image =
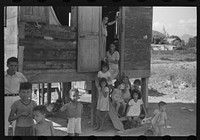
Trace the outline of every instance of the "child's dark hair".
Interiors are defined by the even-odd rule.
[[[11,57],[7,59],[7,64],[9,64],[11,62],[17,62],[18,65],[18,59],[15,57]]]
[[[114,83],[114,87],[116,88],[122,83],[118,80],[116,80]]]
[[[70,97],[73,92],[78,93],[79,93],[79,90],[77,88],[73,88],[69,91]]]
[[[135,93],[138,94],[138,99],[141,99],[141,94],[139,90],[135,89],[133,91],[132,89],[131,95],[131,99],[133,99],[133,96]]]
[[[159,107],[165,105],[167,105],[167,103],[163,101],[160,101],[158,104]]]
[[[101,72],[103,69],[103,67],[107,67],[109,71],[109,64],[107,62],[103,61],[101,63]]]
[[[38,111],[42,114],[46,114],[45,115],[47,114],[47,110],[45,105],[39,105],[33,108],[33,112]]]
[[[106,84],[107,87],[108,85],[106,78],[101,78],[99,82],[99,86],[101,87],[101,83],[103,82],[107,83]]]
[[[137,78],[134,82],[134,84],[138,83],[138,85],[141,85],[141,81],[138,79]]]
[[[24,82],[20,84],[20,90],[27,90],[31,89],[32,91],[32,84],[28,82]]]

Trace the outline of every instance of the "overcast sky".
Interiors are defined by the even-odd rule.
[[[196,36],[197,32],[197,8],[195,7],[166,7],[162,6],[164,7],[153,7],[153,30],[159,31],[159,32],[163,33],[163,27],[164,25],[165,29],[169,34],[170,35],[176,35],[180,36],[184,34],[189,34],[195,36]]]

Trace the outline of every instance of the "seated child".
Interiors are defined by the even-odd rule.
[[[162,136],[163,134],[163,129],[164,127],[167,128],[167,124],[166,122],[167,120],[166,107],[167,104],[164,102],[162,101],[158,103],[159,109],[155,109],[153,115],[152,119],[151,121],[154,132],[156,136]]]
[[[136,79],[133,84],[132,90],[136,89],[137,90],[141,91],[140,87],[141,85],[141,81],[138,79]]]
[[[53,123],[49,121],[45,120],[47,111],[46,107],[44,105],[40,105],[33,108],[33,110],[34,118],[36,122],[36,123],[33,128],[33,135],[36,136],[55,136],[54,132]]]
[[[68,123],[67,128],[69,137],[70,136],[78,136],[82,133],[81,128],[81,119],[83,111],[83,106],[82,104],[78,102],[79,97],[79,93],[78,89],[72,89],[69,91],[70,97],[70,102],[61,107],[60,111],[62,112],[66,112],[66,115],[68,119]]]
[[[123,93],[123,98],[127,104],[130,99],[131,85],[131,84],[129,80],[128,76],[123,76],[122,80],[122,84],[124,87],[124,91],[123,89],[124,95]]]
[[[140,119],[141,109],[143,108],[145,111],[145,116],[147,116],[147,113],[145,108],[143,104],[143,100],[142,102],[141,97],[139,99],[139,91],[137,90],[133,90],[131,95],[131,99],[128,104],[129,105],[127,113],[128,120],[130,121],[134,121],[137,126],[140,125],[141,120]]]
[[[112,93],[112,100],[116,105],[116,111],[118,114],[119,108],[122,104],[123,109],[122,114],[122,116],[125,114],[126,104],[123,98],[123,93],[122,92],[123,86],[118,82],[119,83],[115,82],[115,86],[117,86],[117,89],[116,87]]]
[[[32,113],[33,108],[37,105],[35,101],[31,100],[32,88],[32,84],[28,82],[23,82],[25,83],[21,83],[20,86],[19,93],[20,99],[14,102],[11,106],[11,110],[9,116],[8,121],[11,122],[16,120],[16,125],[15,129],[14,136],[32,136],[33,134],[33,127],[34,123],[33,118],[33,111]]]

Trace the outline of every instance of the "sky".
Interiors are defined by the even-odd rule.
[[[164,7],[153,7],[153,30],[159,31],[159,32],[163,33],[163,26],[164,26],[169,35],[176,35],[180,36],[184,34],[189,34],[195,36],[197,35],[197,8],[195,7],[173,7],[175,6],[168,7],[162,6]]]

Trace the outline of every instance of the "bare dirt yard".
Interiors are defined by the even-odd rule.
[[[149,79],[149,94],[148,98],[149,102],[148,109],[148,113],[151,117],[154,109],[158,107],[157,104],[160,101],[165,101],[167,104],[167,110],[168,120],[167,122],[168,128],[165,129],[165,135],[177,136],[181,136],[196,135],[196,74],[196,61],[186,61],[184,60],[191,60],[184,57],[183,54],[180,56],[175,55],[179,60],[175,59],[171,60],[173,53],[169,58],[169,54],[165,55],[153,54],[152,58],[151,71],[151,76]],[[83,130],[82,136],[88,136],[92,135],[99,136],[111,136],[118,135],[116,130],[113,126],[109,118],[106,121],[105,130],[101,132],[97,132],[92,130],[90,123],[90,114],[91,108],[90,103],[84,103],[84,112],[82,120],[82,132]],[[56,135],[63,136],[67,135],[66,131],[67,129],[67,120],[62,118],[54,117],[49,117],[48,119],[54,121],[54,126],[56,130]],[[81,96],[81,100],[86,102],[90,102],[90,94],[84,94]],[[145,132],[138,132],[140,133],[129,134],[129,136],[136,136],[143,135]],[[186,56],[193,56],[192,60],[196,57],[193,53]],[[170,59],[165,60],[159,59],[165,57]],[[134,79],[130,80],[133,81]]]

